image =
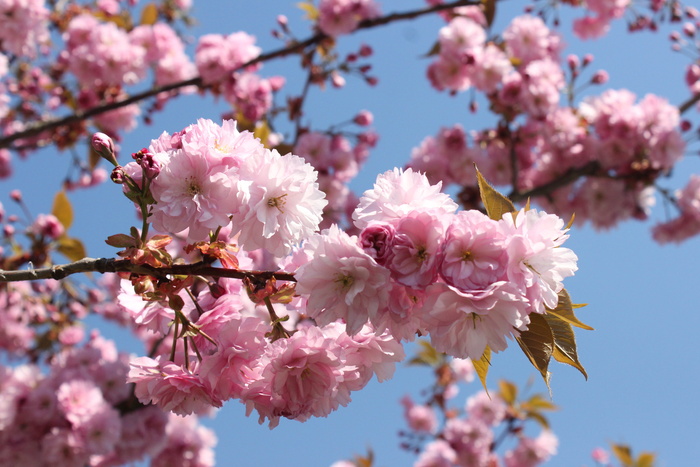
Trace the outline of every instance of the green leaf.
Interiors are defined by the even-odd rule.
[[[136,243],[135,239],[131,236],[124,234],[116,234],[108,237],[105,241],[108,245],[118,248],[122,248],[135,247]]]
[[[551,329],[554,337],[554,350],[552,355],[554,359],[560,362],[574,367],[580,371],[587,380],[587,374],[584,368],[579,361],[578,357],[574,331],[570,324],[554,315],[549,314],[545,314],[544,317]]]
[[[549,410],[550,411],[558,410],[558,408],[555,404],[550,401],[546,399],[540,394],[535,394],[528,400],[521,405],[528,410],[535,411]]]
[[[98,152],[90,145],[89,147],[88,156],[88,162],[90,170],[94,170],[97,166],[102,158]]]
[[[477,169],[477,180],[481,198],[489,217],[494,220],[500,220],[505,213],[512,213],[516,211],[516,209],[512,202],[506,197],[493,188],[486,180]]]
[[[428,52],[422,56],[420,57],[423,58],[428,58],[433,57],[439,55],[441,47],[440,46],[440,42],[436,41]]]
[[[67,258],[72,261],[77,261],[86,257],[87,256],[85,248],[83,244],[80,240],[73,238],[67,237],[65,235],[58,239],[57,251],[63,255]]]
[[[653,467],[655,464],[655,454],[647,452],[642,452],[637,459],[635,463],[635,467]]]
[[[499,380],[499,393],[502,399],[509,405],[513,405],[517,398],[518,389],[517,386],[510,382],[503,380]]]
[[[632,456],[632,452],[630,447],[626,445],[618,444],[611,444],[611,450],[617,459],[621,462],[624,467],[632,467],[634,463]]]
[[[158,6],[154,3],[148,3],[143,9],[141,13],[140,25],[152,25],[156,23],[158,19]]]
[[[306,13],[306,19],[312,21],[316,21],[319,16],[319,12],[317,8],[310,2],[299,2],[296,6]]]
[[[484,352],[479,360],[472,360],[472,363],[479,378],[485,391],[488,393],[488,390],[486,384],[486,380],[490,364],[491,352],[490,348],[487,346],[484,351]]]
[[[69,229],[73,221],[73,210],[70,202],[64,191],[60,191],[55,195],[53,203],[52,213],[61,223],[66,231]]]
[[[254,137],[259,139],[263,144],[267,146],[268,140],[272,132],[266,120],[262,120],[257,123],[253,132]]]
[[[547,309],[547,313],[556,316],[574,326],[588,330],[593,330],[595,329],[581,322],[574,314],[573,309],[585,306],[581,304],[572,304],[569,294],[564,288],[558,293],[559,299],[556,309]]]
[[[525,354],[533,365],[541,374],[550,392],[549,380],[550,374],[548,370],[548,366],[554,350],[554,337],[550,326],[542,315],[535,313],[530,313],[530,323],[527,331],[521,332],[520,336],[516,337],[516,340]]]
[[[410,365],[425,365],[433,367],[436,367],[442,364],[444,360],[444,355],[438,352],[434,348],[427,340],[420,340],[418,343],[421,347],[416,356],[407,363]]]
[[[534,412],[526,411],[526,416],[530,419],[532,419],[539,423],[541,427],[545,429],[549,429],[550,427],[548,419],[540,413],[538,412]]]
[[[497,0],[482,0],[483,12],[489,27],[492,25],[495,18],[496,10],[496,6]]]

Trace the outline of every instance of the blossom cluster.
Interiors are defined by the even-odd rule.
[[[334,227],[310,238],[303,249],[303,254],[310,259],[297,270],[297,292],[307,300],[306,311],[319,325],[344,320],[348,333],[354,334],[368,321],[378,330],[386,330],[398,340],[412,339],[417,333],[429,334],[436,349],[458,357],[480,358],[487,345],[496,352],[507,348],[506,338],[527,328],[529,313],[542,313],[556,306],[564,278],[574,274],[577,258],[572,251],[561,246],[568,236],[562,220],[555,216],[533,210],[522,210],[516,214],[508,213],[496,221],[476,210],[457,212],[456,204],[420,173],[395,169],[379,176],[373,189],[364,193],[352,217],[360,234],[356,238]]]
[[[390,377],[395,363],[403,359],[402,341],[411,340],[418,334],[429,334],[436,349],[455,356],[480,358],[488,347],[496,352],[507,348],[507,339],[527,329],[530,313],[543,313],[557,306],[563,279],[576,271],[576,254],[561,245],[569,236],[561,218],[533,210],[522,210],[494,220],[478,211],[457,211],[457,205],[422,173],[395,169],[379,176],[373,189],[365,191],[352,215],[357,237],[333,225],[317,234],[326,202],[316,182],[318,173],[300,157],[267,149],[248,132],[239,132],[233,120],[220,125],[201,119],[181,132],[161,135],[148,149],[135,154],[137,161],[116,169],[134,181],[124,184],[131,200],[135,183],[150,187],[149,219],[156,230],[171,236],[184,236],[195,245],[237,245],[226,254],[228,267],[244,270],[267,269],[293,272],[296,284],[218,278],[203,288],[175,280],[170,286],[157,281],[126,275],[118,303],[155,341],[181,324],[186,338],[155,356],[132,359],[129,381],[136,383],[136,397],[179,414],[201,413],[230,399],[238,399],[274,427],[282,417],[303,421],[312,416],[324,416],[350,401],[350,392],[363,388],[375,373],[380,381]],[[138,255],[125,255],[140,263],[144,251],[156,249],[162,236],[155,236]]]
[[[373,0],[320,0],[318,8],[319,12],[318,25],[321,31],[331,36],[337,36],[351,32],[356,29],[359,24],[362,20],[374,18],[380,15],[379,5]]]
[[[49,11],[46,7],[43,0],[12,0],[3,2],[0,6],[0,41],[3,50],[13,55],[34,57],[38,47],[47,45],[49,40],[49,32],[48,27]]]
[[[281,89],[285,81],[283,77],[279,76],[264,79],[255,73],[260,68],[259,64],[242,67],[247,63],[257,58],[261,54],[261,49],[255,45],[256,38],[244,32],[236,32],[228,35],[214,34],[203,35],[199,40],[195,54],[195,61],[199,75],[204,83],[210,86],[215,94],[220,94],[246,119],[252,122],[260,120],[272,106],[272,99],[273,93]]]
[[[535,467],[544,463],[557,453],[558,439],[549,429],[542,430],[537,437],[531,437],[523,433],[518,434],[517,446],[506,450],[502,457],[502,464],[499,463],[499,455],[493,450],[496,439],[496,432],[500,426],[504,425],[508,417],[508,405],[497,395],[490,396],[483,390],[467,399],[464,409],[464,417],[454,417],[446,420],[441,430],[442,436],[434,439],[425,445],[414,463],[414,467],[444,466],[460,466],[503,465],[507,467]],[[432,406],[414,404],[410,399],[404,399],[405,417],[409,426],[414,433],[437,434],[437,417]],[[435,421],[425,424],[425,420],[436,419]]]
[[[523,16],[514,18],[498,42],[486,41],[485,21],[479,9],[467,9],[464,16],[454,17],[439,33],[439,56],[429,67],[428,76],[435,87],[456,92],[473,87],[485,93],[491,108],[510,127],[497,131],[489,129],[467,135],[459,125],[442,129],[436,137],[429,136],[414,150],[409,166],[426,172],[431,180],[468,187],[474,184],[474,164],[478,165],[483,174],[496,185],[513,185],[515,192],[523,193],[557,182],[564,174],[580,172],[589,176],[583,181],[548,190],[545,195],[534,199],[548,210],[563,216],[574,214],[579,222],[590,221],[596,228],[609,228],[623,220],[631,218],[646,218],[654,201],[654,180],[669,173],[685,152],[679,110],[664,99],[650,94],[640,100],[628,90],[608,90],[597,96],[586,97],[578,106],[564,106],[560,101],[566,85],[565,67],[571,75],[569,89],[594,58],[569,56],[564,66],[559,56],[562,48],[561,40],[539,17]],[[605,73],[597,72],[589,82],[599,84],[606,80]]]
[[[138,461],[147,456],[151,458],[151,465],[169,465],[180,463],[185,452],[194,466],[214,466],[213,447],[216,443],[215,435],[208,429],[197,425],[196,417],[183,418],[164,412],[158,407],[138,407],[126,410],[131,390],[124,382],[128,369],[128,355],[118,353],[113,342],[94,334],[83,347],[68,346],[55,356],[44,374],[38,365],[27,364],[13,367],[0,366],[2,377],[0,388],[1,413],[0,424],[0,465],[76,467],[88,465],[105,467],[122,465]]]

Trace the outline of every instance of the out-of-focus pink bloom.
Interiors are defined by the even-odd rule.
[[[416,405],[407,394],[401,399],[401,403],[404,407],[404,417],[410,429],[418,433],[428,433],[432,434],[436,433],[438,426],[438,420],[435,411],[432,407],[424,405]]]
[[[198,424],[198,419],[194,416],[183,417],[169,414],[163,447],[151,460],[151,467],[170,467],[174,465],[181,465],[186,460],[188,466],[197,467],[212,467],[216,464],[213,449],[217,442],[216,436],[212,430]]]
[[[592,452],[591,451],[591,456],[595,462],[605,465],[609,463],[610,459],[609,453],[605,449],[598,447],[599,448],[594,448]]]
[[[422,452],[414,464],[414,467],[452,467],[457,464],[458,460],[457,454],[446,440],[438,439],[427,444]]]
[[[52,240],[56,240],[64,234],[65,230],[63,226],[57,218],[52,214],[39,214],[29,230],[36,235],[48,238]]]
[[[377,17],[380,15],[379,6],[374,0],[321,0],[318,6],[319,16],[318,25],[322,32],[334,37],[351,32],[356,29],[360,21]]]
[[[202,36],[199,40],[195,54],[195,61],[197,69],[204,82],[208,84],[224,81],[232,77],[233,72],[237,70],[244,64],[256,58],[262,50],[255,45],[255,37],[243,32],[237,32],[226,36],[218,34],[209,34]],[[254,71],[254,67],[248,71]]]
[[[11,0],[0,3],[0,41],[4,50],[14,55],[35,58],[37,47],[49,42],[48,22],[50,13],[46,7],[44,0]]]
[[[470,418],[478,419],[489,426],[496,426],[504,420],[507,412],[507,406],[501,398],[497,396],[491,396],[483,390],[468,399],[466,403],[466,410]]]
[[[515,449],[505,453],[504,460],[506,467],[535,467],[545,462],[557,452],[558,441],[555,435],[549,430],[544,430],[538,437],[534,439],[522,436],[518,445]]]
[[[549,29],[540,17],[526,15],[515,17],[504,31],[503,36],[508,54],[525,65],[535,60],[548,59],[558,60],[558,55],[563,45],[561,39],[557,33],[549,30]]]

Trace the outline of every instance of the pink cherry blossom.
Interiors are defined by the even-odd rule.
[[[438,420],[435,411],[432,407],[424,405],[418,405],[413,402],[411,398],[407,395],[402,398],[400,402],[404,407],[404,416],[410,429],[419,433],[421,432],[433,434],[437,432],[438,424]]]
[[[291,154],[282,157],[276,150],[272,150],[253,155],[244,161],[240,169],[239,179],[236,189],[236,206],[229,211],[233,213],[232,222],[234,232],[240,231],[239,242],[245,250],[250,251],[260,248],[264,248],[275,256],[282,256],[318,229],[323,210],[327,203],[317,184],[317,175],[312,166],[299,157]]]
[[[135,392],[136,397],[144,404],[153,403],[165,410],[171,411],[176,414],[185,415],[205,411],[212,407],[220,407],[223,403],[208,390],[198,376],[174,363],[162,360],[159,356],[155,360],[147,357],[137,357],[130,360],[131,369],[126,382],[136,383]]]
[[[490,455],[491,444],[494,436],[492,431],[482,422],[476,419],[468,419],[454,418],[446,421],[443,437],[457,454],[457,465],[486,465]]]
[[[521,64],[525,65],[535,60],[539,60],[547,58],[557,60],[559,52],[563,44],[558,34],[549,30],[549,29],[540,17],[526,15],[515,17],[504,31],[503,36],[508,54],[512,57],[518,60]]]
[[[503,400],[497,395],[490,395],[484,391],[480,391],[467,399],[466,408],[467,413],[470,418],[477,419],[489,426],[496,426],[502,422],[505,418],[507,413],[507,406]]]
[[[49,33],[48,29],[49,11],[46,7],[44,0],[7,0],[0,3],[0,41],[4,50],[14,55],[19,56],[35,57],[37,47],[49,41]]]
[[[509,213],[504,215],[500,222],[506,230],[508,238],[507,249],[509,258],[508,277],[510,281],[525,290],[532,311],[543,313],[545,306],[551,309],[555,308],[558,302],[558,294],[563,288],[563,279],[573,275],[578,268],[576,263],[578,258],[573,251],[561,246],[568,237],[562,218],[555,215],[531,209],[529,210],[520,210],[515,218]]]
[[[394,238],[391,245],[391,250],[384,265],[390,270],[393,279],[400,284],[421,290],[426,288],[435,281],[442,258],[441,246],[445,229],[445,219],[434,216],[427,212],[412,212],[397,221]]]
[[[165,435],[164,446],[151,460],[151,467],[170,467],[174,465],[186,465],[194,467],[212,467],[216,464],[213,449],[217,442],[217,438],[212,430],[198,424],[195,416],[182,417],[170,414]]]
[[[446,440],[437,439],[427,444],[414,464],[414,467],[452,467],[458,463],[457,454]]]
[[[207,34],[200,37],[195,54],[195,62],[200,75],[205,83],[210,84],[226,80],[232,77],[233,72],[249,61],[254,59],[260,54],[261,49],[255,45],[255,37],[243,32],[236,32],[226,36],[215,34]]]
[[[439,283],[430,286],[422,310],[424,323],[430,335],[431,343],[436,350],[461,358],[480,359],[487,345],[495,352],[505,350],[508,346],[506,338],[515,336],[519,330],[525,330],[529,321],[525,312],[527,303],[514,291],[513,287],[504,282],[496,282],[486,291],[475,293],[465,293],[445,284]]]
[[[525,436],[521,437],[518,446],[504,455],[505,467],[534,467],[540,465],[546,461],[557,452],[558,439],[550,430],[543,430],[537,438],[529,438]]]
[[[348,335],[356,334],[371,317],[377,317],[387,306],[389,295],[387,288],[389,281],[389,271],[379,265],[358,246],[356,238],[351,237],[334,225],[322,234],[311,237],[305,247],[312,259],[300,267],[296,273],[297,283],[297,292],[308,297],[307,308],[308,314],[321,325],[329,324],[339,319],[345,320]]]
[[[443,245],[443,260],[440,267],[440,274],[445,282],[463,291],[484,290],[494,283],[503,279],[506,273],[508,257],[506,251],[506,237],[499,227],[497,222],[478,211],[471,210],[458,212],[447,231],[446,237]]]
[[[395,169],[378,175],[373,189],[364,192],[357,207],[353,213],[352,217],[357,228],[363,229],[372,221],[395,223],[412,211],[420,212],[428,211],[437,216],[454,213],[458,206],[448,195],[441,192],[441,182],[432,186],[424,175],[409,168],[405,170]]]
[[[289,338],[276,340],[269,345],[259,363],[260,369],[259,377],[250,383],[242,398],[247,405],[249,414],[254,407],[260,415],[260,423],[269,418],[271,428],[277,425],[280,417],[304,421],[313,416],[326,416],[341,405],[346,406],[350,401],[349,389],[342,384],[347,370],[351,372],[351,378],[355,378],[353,367],[345,368],[345,351],[332,339],[326,337],[316,326],[303,327]]]
[[[125,83],[132,84],[141,79],[146,72],[145,51],[142,47],[131,42],[128,33],[111,22],[101,23],[93,15],[83,14],[72,19],[64,35],[67,48],[65,54],[61,57],[65,62],[69,71],[73,73],[81,84],[89,89],[102,85],[120,85]]]
[[[337,36],[348,33],[356,29],[360,21],[377,17],[380,13],[378,4],[373,0],[321,0],[318,6],[319,16],[319,28],[325,33],[331,36]]]
[[[151,190],[156,203],[153,208],[153,226],[161,232],[178,233],[188,229],[188,238],[195,241],[207,239],[209,232],[229,223],[230,201],[234,194],[234,183],[237,177],[235,167],[223,167],[201,152],[189,152],[182,148],[161,156],[162,170],[152,183]]]

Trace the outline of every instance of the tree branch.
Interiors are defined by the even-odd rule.
[[[685,102],[679,106],[679,113],[682,114],[689,110],[694,105],[700,101],[700,93],[698,93],[693,96]]]
[[[514,202],[522,202],[527,200],[527,199],[548,194],[557,189],[568,185],[584,176],[592,176],[600,170],[600,164],[596,161],[592,161],[581,167],[569,169],[564,173],[548,183],[534,188],[528,191],[522,192],[515,190],[508,195],[509,199]]]
[[[248,277],[255,277],[265,279],[273,278],[285,281],[296,281],[293,273],[278,271],[250,271],[229,269],[211,266],[207,263],[202,262],[190,264],[177,264],[169,267],[157,268],[146,265],[133,264],[128,260],[122,260],[111,258],[84,258],[75,262],[62,265],[57,265],[47,268],[11,271],[0,270],[0,282],[6,282],[29,281],[47,279],[61,280],[70,275],[88,272],[97,272],[103,274],[109,272],[128,272],[149,275],[156,277],[164,277],[168,275],[197,275],[215,277],[223,277],[241,279]]]
[[[33,137],[50,130],[85,120],[91,117],[139,102],[162,93],[177,90],[184,87],[195,86],[205,90],[208,86],[203,84],[200,76],[158,87],[132,95],[125,99],[109,103],[80,112],[32,125],[25,129],[0,138],[0,148],[11,148],[12,143],[20,139]],[[426,15],[463,6],[480,4],[480,0],[458,0],[454,2],[402,13],[395,13],[375,19],[365,20],[360,23],[355,31],[374,28],[388,24],[395,21],[413,19]],[[306,39],[259,56],[237,67],[233,72],[241,70],[253,65],[293,54],[330,37],[323,33],[319,32]]]

